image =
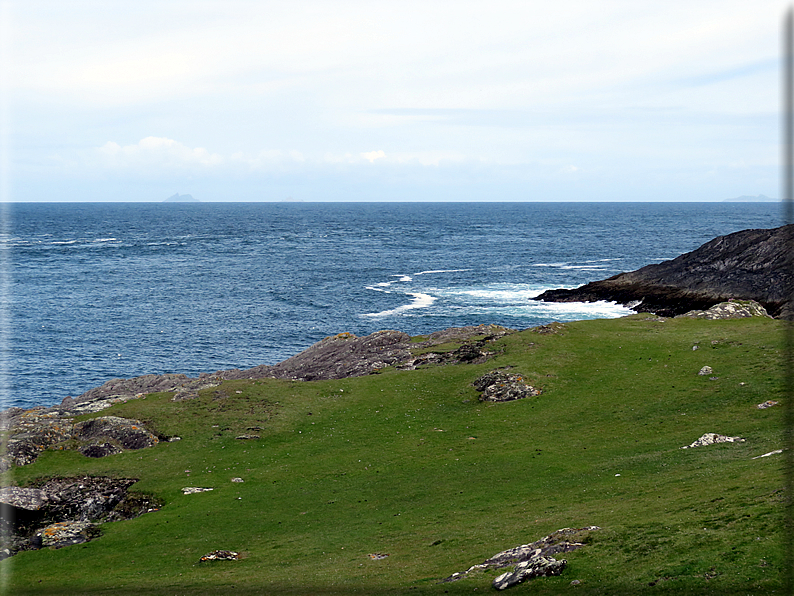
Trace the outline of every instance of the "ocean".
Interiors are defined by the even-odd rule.
[[[681,255],[717,236],[748,228],[773,228],[784,223],[777,203],[13,203],[2,205],[3,227],[0,231],[3,333],[0,407],[52,405],[115,378],[127,378],[149,373],[197,373],[280,362],[326,336],[346,332],[363,335],[382,329],[398,329],[414,335],[454,326],[490,323],[521,329],[551,322],[622,316],[631,312],[616,304],[543,304],[531,299],[546,289],[572,287]]]

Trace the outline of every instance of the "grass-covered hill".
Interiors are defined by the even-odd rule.
[[[488,348],[498,354],[485,363],[430,366],[414,370],[383,369],[379,374],[333,381],[235,380],[201,392],[197,399],[174,402],[170,393],[149,395],[82,418],[111,415],[137,419],[162,434],[182,439],[94,460],[68,450],[47,450],[32,465],[14,468],[3,480],[22,486],[44,477],[86,475],[138,478],[132,490],[153,494],[164,503],[160,509],[129,520],[103,524],[101,536],[85,544],[20,553],[0,563],[5,594],[467,594],[489,591],[496,572],[473,573],[456,583],[439,582],[503,550],[534,541],[560,528],[596,525],[584,548],[558,556],[569,562],[561,576],[536,579],[509,589],[517,594],[763,594],[781,590],[782,456],[753,457],[781,448],[781,406],[758,410],[757,403],[781,399],[782,323],[761,317],[736,320],[663,319],[639,314],[623,319],[584,321],[559,326],[556,333],[521,332],[504,337]],[[543,390],[539,396],[503,403],[481,403],[472,382],[486,372],[505,366]],[[681,449],[707,432],[743,437],[747,441]],[[199,563],[201,556],[219,548],[241,552],[241,560]],[[211,492],[183,495],[186,486],[214,488]],[[713,374],[697,375],[706,364]]]

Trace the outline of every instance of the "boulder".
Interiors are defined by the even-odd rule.
[[[42,547],[50,547],[59,548],[70,545],[83,543],[88,541],[99,534],[97,525],[87,521],[66,521],[56,523],[46,527],[36,533],[33,542]]]

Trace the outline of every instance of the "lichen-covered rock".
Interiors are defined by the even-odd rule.
[[[64,419],[42,408],[35,408],[21,413],[11,419],[9,436],[6,451],[7,455],[17,466],[26,465],[33,462],[40,453],[52,445],[70,438],[73,430],[71,419]]]
[[[98,527],[93,523],[86,521],[64,521],[50,525],[37,532],[36,537],[40,539],[40,543],[42,547],[52,547],[59,548],[70,545],[83,543],[88,541],[99,534]]]
[[[40,509],[46,498],[45,492],[40,489],[32,488],[23,488],[14,486],[10,486],[0,489],[0,503],[14,507],[34,511]]]
[[[540,395],[541,390],[528,384],[522,375],[516,374],[511,374],[504,371],[495,370],[487,373],[475,380],[473,384],[476,389],[481,392],[480,401],[503,402],[534,396]]]
[[[153,446],[159,442],[158,438],[144,427],[140,421],[113,416],[104,416],[77,423],[74,428],[74,438],[83,441],[92,441],[104,439],[109,439],[116,443],[123,449],[134,450]]]
[[[744,318],[755,317],[764,317],[771,318],[764,307],[760,304],[752,300],[731,300],[719,303],[705,310],[692,310],[675,318],[694,318],[711,320]]]
[[[689,445],[681,447],[681,449],[685,449],[721,443],[731,442],[745,442],[745,439],[740,437],[733,437],[711,433],[706,433]]]

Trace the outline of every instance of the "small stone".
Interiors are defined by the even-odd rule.
[[[181,489],[184,495],[192,494],[211,491],[213,490],[213,488],[191,487],[185,487]]]
[[[231,482],[236,483],[243,483],[244,481],[243,479],[239,477],[236,477],[231,479]]]
[[[770,407],[772,407],[778,404],[779,402],[773,400],[769,400],[757,405],[758,410],[759,409],[766,409]]]
[[[572,580],[570,584],[570,585],[574,586],[582,584],[580,580]]]
[[[703,376],[709,375],[713,373],[713,369],[709,366],[703,366],[698,373],[698,375]]]

